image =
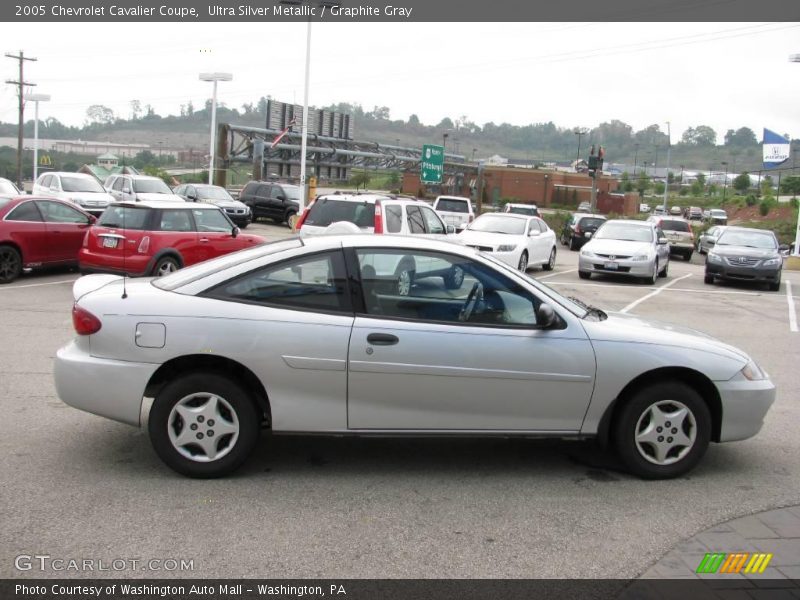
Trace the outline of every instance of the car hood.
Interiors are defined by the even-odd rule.
[[[79,201],[77,202],[86,201],[103,202],[108,203],[113,201],[113,197],[106,192],[64,192],[65,196],[68,197],[73,201]]]
[[[136,199],[140,201],[168,201],[185,202],[184,198],[178,195],[170,193],[171,194],[161,193],[136,193]]]
[[[741,362],[743,366],[750,360],[749,356],[741,350],[700,331],[666,322],[623,313],[610,312],[604,321],[584,321],[584,327],[592,341],[604,341],[649,344],[704,351]]]
[[[243,209],[247,208],[245,204],[241,202],[234,200],[208,200],[204,202],[212,204],[221,208],[226,208]]]
[[[503,234],[469,230],[467,229],[454,238],[465,245],[478,245],[495,247],[501,245],[512,245],[521,243],[523,235]]]
[[[713,249],[713,253],[724,257],[737,256],[745,256],[764,259],[777,257],[779,254],[777,249],[767,249],[755,248],[744,246],[732,246],[716,244]]]
[[[605,239],[593,239],[584,246],[584,250],[602,254],[615,255],[628,255],[632,256],[638,254],[647,253],[651,250],[652,246],[650,242],[641,242]]]

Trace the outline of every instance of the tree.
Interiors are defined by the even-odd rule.
[[[374,106],[372,113],[373,118],[380,120],[390,120],[390,109],[385,106],[377,107],[379,106]]]
[[[389,172],[387,179],[387,184],[393,189],[399,186],[401,182],[401,178],[400,173],[396,171]]]
[[[411,126],[417,127],[421,125],[419,118],[416,114],[411,114],[408,119],[408,125]]]
[[[789,176],[781,180],[781,192],[783,193],[795,195],[800,194],[800,176]]]
[[[743,127],[736,130],[729,129],[726,133],[724,140],[725,146],[732,146],[741,147],[754,146],[758,144],[755,134],[750,128]]]
[[[696,127],[689,127],[682,135],[681,143],[694,146],[712,146],[716,145],[716,141],[717,135],[714,129],[708,126],[703,125],[699,125]]]
[[[190,117],[194,114],[194,108],[193,104],[190,99],[187,104],[186,107],[186,115]]]
[[[750,176],[747,172],[743,172],[735,178],[732,185],[740,194],[743,194],[750,188],[751,184]]]
[[[644,172],[640,172],[638,176],[637,181],[636,188],[640,195],[643,196],[645,191],[647,190],[650,185],[650,182],[648,177]]]
[[[454,125],[451,119],[447,117],[444,117],[437,126],[437,128],[442,129],[454,129]]]
[[[252,103],[244,103],[243,105],[242,103],[242,108],[245,115],[248,115],[255,112],[254,104]]]
[[[89,123],[97,123],[106,124],[114,122],[114,114],[112,109],[102,105],[90,105],[86,112]]]
[[[132,120],[137,120],[142,110],[141,103],[138,99],[135,99],[130,102],[132,115]]]
[[[367,185],[370,181],[371,177],[368,171],[365,170],[360,172],[355,173],[350,177],[350,181],[356,188],[356,190],[363,185],[365,190]]]

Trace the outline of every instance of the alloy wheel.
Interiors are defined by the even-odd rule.
[[[195,393],[184,397],[177,402],[170,412],[167,425],[169,439],[176,451],[184,457],[192,461],[205,463],[221,459],[233,449],[239,435],[240,427],[238,416],[230,403],[220,396],[212,393]]]
[[[641,456],[650,463],[661,466],[671,465],[680,461],[689,453],[694,445],[697,434],[697,424],[695,416],[685,404],[676,400],[663,400],[654,403],[643,411],[638,420],[634,431],[636,448]]]

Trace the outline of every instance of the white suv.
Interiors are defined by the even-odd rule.
[[[453,227],[445,224],[442,220],[426,202],[420,200],[373,194],[345,194],[335,193],[318,197],[307,207],[295,228],[303,236],[327,233],[360,233],[443,236],[456,231]]]
[[[451,225],[458,229],[465,227],[474,220],[475,216],[470,198],[454,196],[438,196],[434,202],[433,208],[446,224]]]
[[[163,180],[157,177],[149,176],[124,174],[126,175],[112,175],[106,181],[106,188],[115,200],[132,202],[141,201],[170,201],[185,202],[184,198],[173,193]]]
[[[35,196],[56,198],[74,203],[85,211],[98,217],[114,199],[110,196],[94,176],[82,173],[58,172],[48,172],[39,176],[34,184],[32,192]]]

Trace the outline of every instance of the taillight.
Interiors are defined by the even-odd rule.
[[[145,254],[149,251],[150,240],[149,236],[144,236],[141,241],[137,249],[138,253]]]
[[[299,231],[304,223],[313,205],[313,202],[307,206],[300,217],[297,221],[294,228],[295,231]]]
[[[582,233],[582,229],[581,229],[580,225],[576,225],[574,230],[576,234],[580,234]]]
[[[693,237],[693,231],[690,223],[687,223],[689,231],[689,232]]]
[[[374,229],[374,234],[382,234],[383,232],[382,212],[381,203],[377,200],[375,204]]]
[[[100,330],[102,325],[99,319],[91,313],[77,304],[74,304],[72,311],[73,325],[75,330],[78,335],[90,335],[96,333]]]
[[[83,248],[88,248],[89,246],[89,239],[90,233],[90,229],[84,236],[82,244]]]
[[[471,223],[473,220],[475,215],[471,214],[469,215],[468,216],[468,223]]]

